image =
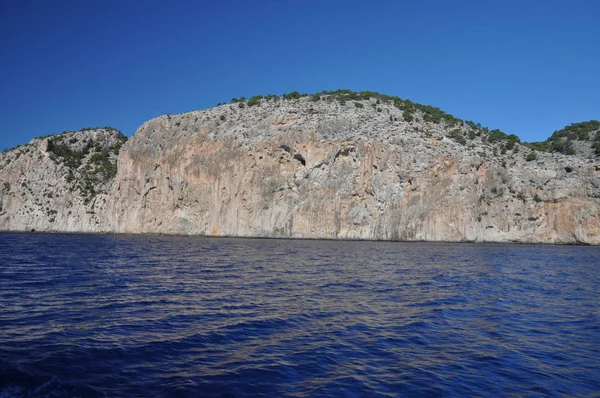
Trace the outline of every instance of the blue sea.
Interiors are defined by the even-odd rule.
[[[0,233],[0,397],[373,397],[562,396],[600,397],[600,247],[250,239],[152,236]]]

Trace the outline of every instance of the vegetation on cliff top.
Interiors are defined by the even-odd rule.
[[[353,104],[356,109],[364,108],[363,101],[370,101],[373,109],[382,112],[380,104],[387,104],[392,105],[402,111],[402,118],[407,122],[413,122],[419,117],[422,121],[445,125],[452,130],[448,132],[447,137],[465,146],[476,137],[481,137],[482,140],[498,144],[502,154],[509,150],[519,150],[514,146],[519,143],[524,145],[535,151],[562,153],[568,155],[573,155],[578,151],[574,142],[589,143],[589,148],[593,154],[600,155],[600,121],[594,120],[572,124],[554,132],[546,141],[536,142],[523,142],[514,134],[508,134],[498,129],[492,130],[470,120],[463,120],[445,112],[436,107],[415,103],[409,100],[372,91],[364,91],[356,92],[345,89],[330,91],[326,90],[312,94],[300,93],[296,91],[279,96],[274,94],[253,96],[248,99],[246,97],[232,98],[231,103],[237,104],[239,108],[260,106],[261,102],[291,101],[306,98],[313,102],[323,101],[330,102],[337,101],[340,105]],[[109,126],[103,127],[86,127],[79,131],[87,131],[104,129],[117,132],[122,135],[119,130]],[[15,147],[4,149],[3,153],[20,148],[22,144]],[[35,137],[41,139],[54,137],[54,135]],[[72,154],[70,162],[74,162],[77,156]],[[394,117],[390,116],[390,120],[398,120]],[[65,131],[58,136],[70,132]]]
[[[61,133],[54,133],[35,137],[34,139],[38,139],[39,140],[48,138],[53,137],[57,137],[65,134],[77,132],[83,132],[97,130],[104,130],[117,132],[117,133],[122,135],[121,131],[113,127],[109,126],[105,126],[103,127],[85,127],[79,130],[68,131],[66,130]],[[13,147],[3,149],[2,153],[6,153],[13,150],[24,146],[29,144],[20,144]]]
[[[117,172],[117,158],[121,147],[128,139],[116,129],[109,129],[118,133],[116,142],[108,146],[104,146],[89,139],[82,139],[82,143],[71,133],[65,133],[49,138],[47,149],[54,161],[63,163],[67,169],[66,179],[70,182],[77,179],[77,187],[82,194],[86,203],[92,200],[97,193],[96,189],[114,178]],[[94,128],[81,129],[81,131],[98,130]]]
[[[584,122],[574,123],[560,130],[556,131],[544,142],[534,142],[527,144],[533,149],[550,152],[558,152],[571,155],[576,153],[574,142],[577,141],[586,142],[590,142],[591,147],[596,155],[600,155],[600,121],[594,120]]]
[[[231,103],[235,103],[246,102],[249,107],[260,105],[261,100],[269,101],[286,100],[295,100],[306,97],[315,102],[322,100],[330,102],[337,101],[342,104],[352,101],[361,101],[374,99],[377,104],[382,102],[392,104],[402,111],[404,119],[408,121],[412,121],[417,111],[421,112],[425,121],[437,123],[444,121],[451,125],[465,122],[445,112],[440,109],[432,106],[415,103],[407,99],[402,99],[397,96],[391,96],[372,91],[366,91],[356,92],[345,89],[338,89],[340,90],[330,91],[325,90],[314,94],[302,94],[296,91],[284,94],[281,96],[270,94],[265,96],[259,95],[252,97],[246,101],[245,97],[231,99]]]
[[[391,104],[402,111],[402,116],[405,121],[411,122],[420,116],[424,122],[443,123],[452,128],[447,136],[464,146],[477,135],[492,143],[499,143],[501,152],[514,149],[516,144],[520,143],[527,146],[533,150],[549,152],[558,152],[570,155],[576,153],[573,143],[574,140],[583,141],[591,141],[591,147],[596,155],[600,155],[600,122],[596,120],[573,124],[555,132],[547,141],[527,143],[522,141],[514,134],[507,134],[498,129],[491,130],[478,123],[468,120],[463,120],[445,112],[436,107],[415,103],[409,100],[372,91],[364,91],[356,92],[345,89],[332,91],[326,90],[312,94],[300,93],[295,91],[281,95],[270,94],[265,96],[259,95],[247,99],[243,97],[231,99],[231,103],[236,103],[242,108],[245,103],[248,107],[259,106],[263,100],[267,102],[273,102],[281,100],[296,100],[307,97],[313,102],[324,101],[331,102],[336,101],[343,106],[352,101],[357,109],[365,107],[360,101],[372,100],[373,109],[382,110],[377,106],[382,103]]]

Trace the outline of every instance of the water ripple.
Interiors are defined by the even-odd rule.
[[[382,397],[415,396],[597,396],[600,386],[599,248],[583,247],[225,239],[175,237],[15,234],[0,234],[0,397],[41,397],[214,396],[221,397],[266,396],[312,397],[317,396]]]

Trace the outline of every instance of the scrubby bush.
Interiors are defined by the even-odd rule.
[[[551,152],[558,152],[570,155],[575,154],[575,151],[572,140],[568,138],[564,139],[560,138],[549,140],[548,145],[548,150]]]
[[[254,96],[249,99],[247,103],[248,106],[251,107],[256,105],[260,105],[261,99],[264,98],[260,95],[256,96]]]
[[[462,130],[457,129],[453,129],[453,130],[449,132],[447,136],[462,145],[466,145],[467,142],[464,136],[461,131]]]
[[[570,140],[590,141],[590,134],[595,131],[600,130],[600,121],[596,120],[591,120],[586,122],[574,123],[560,130],[554,132],[552,136],[551,136],[548,141],[557,140],[561,138],[566,138]]]
[[[533,161],[537,159],[537,153],[535,151],[531,151],[526,157],[526,161]]]
[[[531,143],[526,143],[524,144],[530,148],[530,149],[538,151],[543,151],[541,152],[547,151],[548,147],[548,143],[546,142],[529,142]]]
[[[498,129],[497,129],[490,131],[488,138],[489,142],[495,142],[503,140],[506,140],[508,137],[505,133]]]
[[[600,155],[600,140],[595,140],[592,145],[592,149],[594,149],[594,153],[598,155]],[[600,137],[600,133],[596,135],[596,137]]]
[[[290,93],[283,94],[283,98],[286,100],[290,100],[297,99],[301,98],[301,94],[296,91],[294,91]]]

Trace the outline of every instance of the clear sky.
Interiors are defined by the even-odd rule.
[[[439,107],[455,116],[515,134],[528,141],[544,140],[554,131],[574,122],[600,118],[600,0],[504,0],[500,1],[426,0],[414,1],[296,0],[161,1],[147,0],[0,0],[0,149],[29,141],[36,136],[94,126],[114,126],[130,137],[142,122],[162,114],[207,108],[235,97],[296,91],[309,93],[340,88],[376,91]]]

